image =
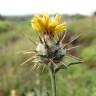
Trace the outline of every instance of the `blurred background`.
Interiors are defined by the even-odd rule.
[[[67,42],[79,34],[81,34],[80,38],[75,41],[72,45],[80,45],[80,47],[75,50],[71,50],[71,54],[84,60],[84,63],[70,67],[68,70],[64,70],[60,71],[57,75],[56,81],[57,85],[57,96],[96,96],[96,5],[95,7],[96,1],[94,0],[34,0],[0,0],[0,96],[51,96],[50,91],[51,88],[50,83],[50,79],[48,74],[48,70],[46,67],[43,73],[41,70],[43,69],[32,71],[32,63],[30,60],[28,63],[21,67],[20,64],[29,58],[32,55],[26,55],[19,53],[22,51],[27,50],[31,50],[35,47],[34,46],[30,39],[37,40],[36,33],[32,30],[31,23],[32,16],[35,14],[41,14],[45,12],[48,12],[53,17],[56,13],[60,13],[62,16],[62,21],[66,21],[67,22],[68,30],[68,34],[65,42]]]

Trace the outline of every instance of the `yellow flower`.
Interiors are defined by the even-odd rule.
[[[60,23],[61,16],[57,14],[54,18],[55,19],[51,20],[49,15],[47,14],[42,15],[44,16],[34,16],[32,20],[32,28],[38,32],[41,32],[48,35],[49,33],[50,35],[55,33],[56,32],[62,32],[66,30],[66,23]]]

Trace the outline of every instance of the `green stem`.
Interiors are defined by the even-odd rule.
[[[52,96],[56,96],[56,85],[55,78],[55,74],[54,65],[52,63],[49,67],[49,71],[51,80],[52,92]]]

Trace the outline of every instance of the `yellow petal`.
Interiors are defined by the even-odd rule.
[[[45,31],[45,27],[41,17],[39,16],[35,16],[32,21],[32,26],[34,30],[38,31],[42,32],[40,31],[44,32]]]
[[[50,26],[53,26],[54,27],[59,24],[61,16],[57,14],[54,19],[50,24]]]
[[[39,32],[48,32],[54,34],[54,32],[61,32],[65,30],[66,30],[66,23],[64,23],[60,24],[60,20],[61,16],[57,14],[52,22],[50,19],[50,16],[47,14],[42,15],[44,16],[35,16],[32,21],[32,25],[33,29]]]
[[[49,17],[48,13],[47,13],[43,15],[43,22],[46,28],[48,28],[48,27],[50,20],[50,15]]]
[[[33,22],[32,24],[32,28],[37,31],[41,32],[42,29],[41,28],[38,23]]]
[[[42,27],[43,30],[45,30],[45,26],[43,21],[41,17],[39,16],[34,17],[38,19],[37,20],[38,24]]]
[[[55,17],[53,22],[56,22],[58,24],[60,21],[61,17],[58,13]]]
[[[65,30],[66,30],[66,23],[62,23],[62,24],[57,25],[55,29],[55,32],[61,32]]]

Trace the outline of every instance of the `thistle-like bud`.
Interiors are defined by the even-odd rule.
[[[32,21],[32,25],[33,29],[34,29],[39,32],[40,32],[40,37],[39,35],[40,43],[39,42],[37,46],[36,49],[38,55],[47,59],[51,59],[55,62],[59,61],[58,62],[66,55],[66,50],[61,43],[58,43],[58,40],[55,39],[55,34],[56,36],[57,32],[64,32],[66,29],[66,24],[64,23],[60,24],[60,17],[61,17],[60,15],[56,15],[54,19],[51,21],[50,17],[47,13],[47,16],[46,14],[43,16],[35,16]]]
[[[73,48],[74,48],[76,47],[69,48],[69,49],[65,47],[67,46],[68,48],[68,45],[74,41],[74,40],[79,37],[77,37],[71,41],[69,42],[67,43],[69,44],[63,44],[64,41],[66,36],[66,25],[65,21],[64,23],[61,23],[60,20],[61,16],[57,14],[54,18],[54,19],[51,20],[49,15],[47,14],[46,14],[42,16],[34,16],[32,20],[32,27],[35,31],[39,32],[39,41],[36,47],[36,53],[38,57],[39,55],[39,60],[36,59],[35,61],[38,60],[36,61],[40,61],[41,58],[41,62],[48,64],[49,64],[50,61],[54,63],[58,63],[62,61],[63,57],[67,55],[67,51]]]

